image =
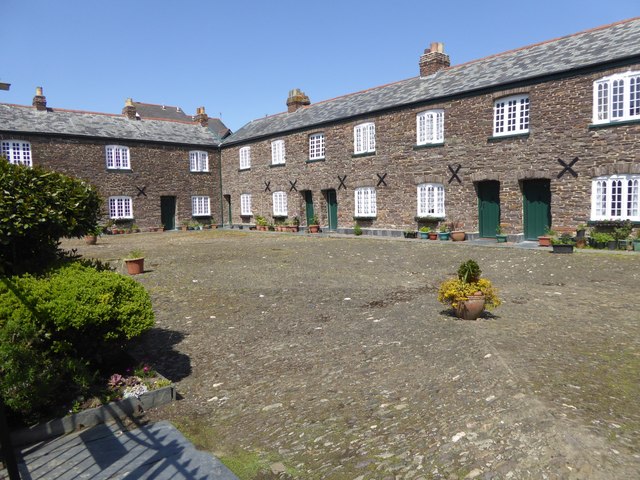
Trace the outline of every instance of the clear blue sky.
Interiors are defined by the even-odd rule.
[[[219,116],[234,131],[252,119],[284,111],[288,89],[301,88],[314,102],[418,75],[419,54],[434,41],[443,42],[453,65],[640,15],[639,0],[578,0],[486,1],[329,0],[312,2],[267,0],[181,0],[0,0],[0,81],[12,84],[10,92],[0,91],[0,103],[30,104],[37,86],[43,86],[49,107],[120,113],[127,96],[137,101],[179,106],[192,115],[198,106],[205,106],[209,116]]]

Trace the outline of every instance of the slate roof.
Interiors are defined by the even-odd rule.
[[[189,122],[194,122],[194,116],[188,115],[179,107],[144,103],[134,101],[133,103],[137,112],[141,118],[158,119],[165,119]],[[214,132],[214,134],[223,139],[231,133],[230,129],[219,119],[210,117],[208,128]]]
[[[6,104],[0,104],[0,132],[31,133],[53,135],[67,135],[81,137],[95,137],[111,139],[142,141],[205,146],[218,146],[222,138],[212,130],[190,122],[146,119],[130,120],[121,115],[73,111],[69,110],[49,109],[45,111],[37,111],[34,107]]]
[[[293,130],[309,127],[378,111],[475,91],[520,81],[528,80],[628,58],[640,55],[640,17],[629,20],[477,60],[445,69],[426,77],[416,77],[310,105],[292,113],[283,113],[251,121],[226,139],[222,145],[233,144]]]

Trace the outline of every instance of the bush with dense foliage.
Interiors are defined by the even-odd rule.
[[[54,406],[64,404],[87,390],[96,372],[111,360],[112,356],[122,351],[128,340],[138,336],[153,326],[154,317],[149,296],[143,286],[131,279],[111,271],[102,271],[73,261],[54,268],[40,276],[24,275],[0,278],[0,393],[9,408],[27,418],[36,418]]]
[[[0,157],[0,273],[18,273],[37,270],[47,266],[55,256],[59,239],[65,237],[80,237],[95,229],[100,215],[101,200],[95,188],[83,181],[37,167],[31,168],[20,165],[13,165]]]

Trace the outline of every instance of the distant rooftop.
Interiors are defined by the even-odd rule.
[[[359,116],[370,114],[391,108],[432,101],[439,99],[547,76],[598,65],[640,57],[640,16],[610,25],[495,55],[467,63],[443,69],[431,75],[409,79],[309,105],[290,113],[286,112],[251,121],[223,141],[224,146]]]
[[[133,101],[135,108],[141,119],[164,119],[188,122],[194,122],[194,117],[185,113],[180,107],[139,102]],[[219,138],[224,138],[231,134],[231,130],[219,119],[210,117],[208,126]]]

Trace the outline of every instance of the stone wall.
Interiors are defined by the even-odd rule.
[[[551,187],[552,226],[574,226],[590,219],[591,180],[597,169],[609,165],[614,169],[637,168],[640,123],[591,128],[593,81],[616,72],[640,69],[640,64],[620,68],[574,74],[535,83],[452,98],[418,107],[410,107],[221,148],[223,192],[231,200],[232,223],[253,223],[254,217],[240,217],[240,194],[252,194],[252,213],[270,218],[272,214],[272,191],[283,190],[288,192],[288,217],[299,216],[304,226],[305,219],[303,190],[311,190],[321,225],[327,225],[326,189],[336,189],[339,215],[338,226],[348,228],[354,225],[354,188],[364,186],[376,186],[378,215],[375,219],[359,223],[365,227],[388,229],[417,228],[417,185],[426,181],[444,183],[446,193],[446,216],[448,221],[458,220],[469,233],[478,229],[477,181],[496,180],[500,182],[501,221],[507,234],[523,233],[523,206],[522,183],[528,179],[549,179]],[[492,138],[494,99],[525,92],[530,97],[530,129],[528,135]],[[445,140],[443,145],[416,149],[416,114],[423,110],[441,108],[445,110]],[[376,123],[376,151],[374,155],[353,157],[353,127],[368,120]],[[324,131],[327,155],[324,161],[308,162],[308,135]],[[276,139],[285,139],[286,165],[272,167],[270,142]],[[251,146],[251,169],[239,171],[239,147]],[[563,169],[558,158],[569,164],[576,156],[578,160],[573,167],[578,176],[567,173],[557,178]],[[458,174],[462,183],[452,179],[448,166],[461,165]],[[378,174],[385,177],[386,186],[379,184]],[[345,178],[346,189],[340,187],[340,178]],[[270,192],[265,192],[265,182],[270,184]],[[225,211],[225,224],[230,221]]]
[[[192,218],[191,195],[205,195],[210,197],[212,221],[218,222],[221,218],[219,165],[220,153],[218,149],[177,145],[151,144],[142,142],[54,137],[0,133],[0,139],[21,139],[31,142],[33,165],[42,167],[83,179],[96,186],[105,200],[110,196],[131,196],[133,205],[134,222],[141,228],[153,227],[161,225],[160,197],[165,196],[176,196],[176,224]],[[128,146],[131,170],[106,169],[105,146],[114,144]],[[209,172],[190,172],[189,155],[190,150],[206,150],[209,155]],[[108,212],[105,201],[104,210],[105,220]],[[194,220],[209,220],[199,217]]]

